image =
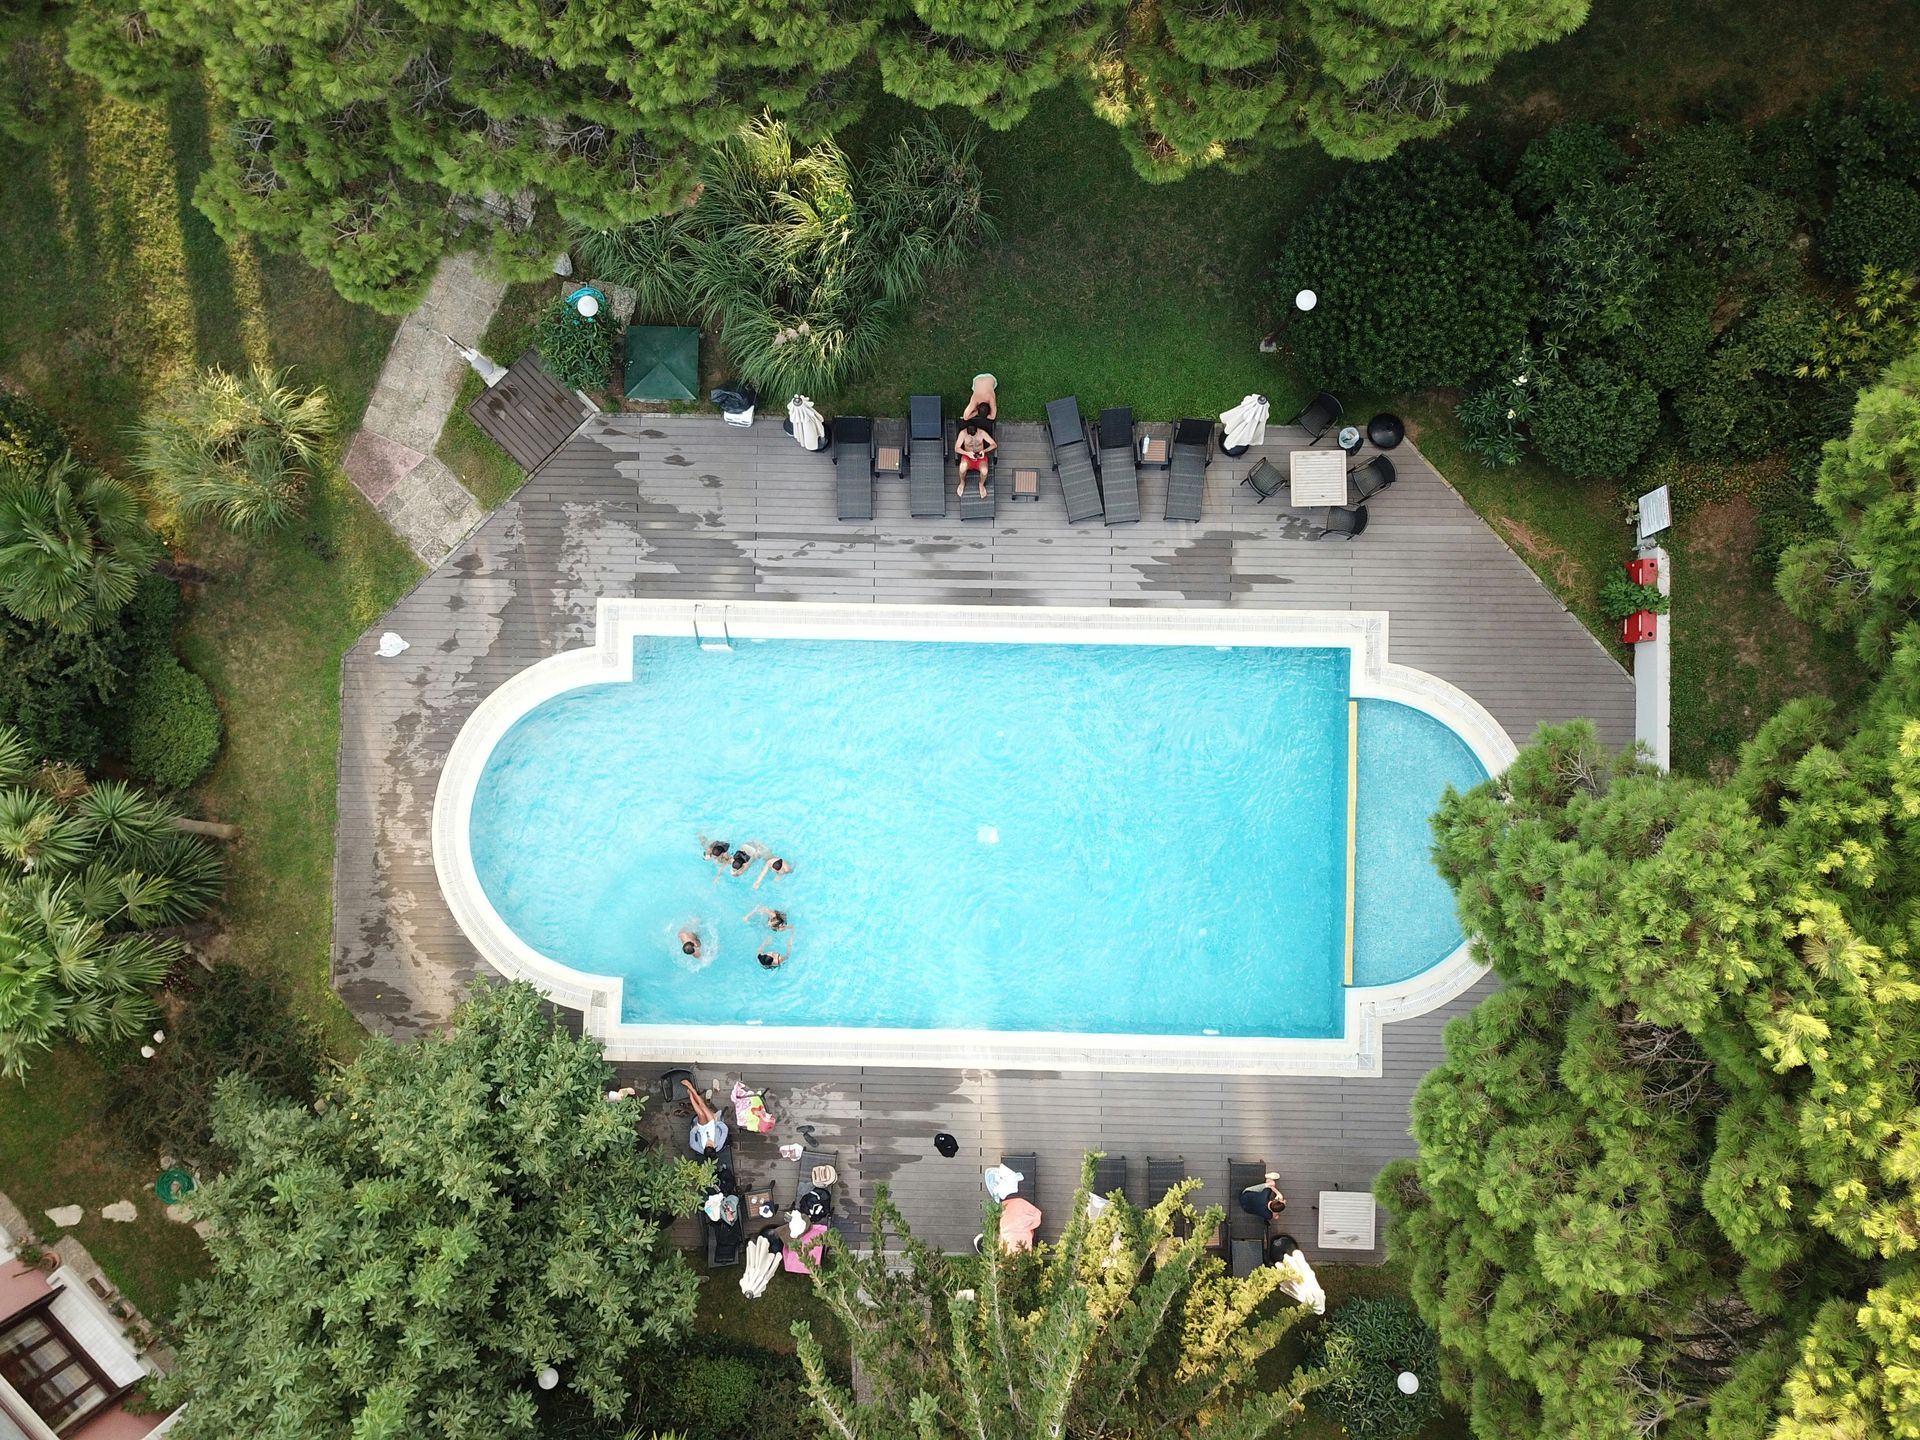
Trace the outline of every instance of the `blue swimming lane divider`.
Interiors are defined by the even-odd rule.
[[[1348,718],[1345,877],[1344,973],[1344,984],[1350,987],[1354,982],[1354,964],[1358,759],[1358,702],[1350,698]]]

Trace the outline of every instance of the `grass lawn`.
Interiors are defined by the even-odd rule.
[[[156,1324],[170,1317],[180,1286],[206,1271],[206,1251],[191,1226],[168,1221],[152,1187],[157,1171],[124,1152],[104,1120],[104,1069],[92,1052],[67,1044],[38,1059],[23,1090],[20,1082],[0,1081],[0,1184],[49,1246],[64,1234],[76,1237],[124,1293]],[[89,1212],[77,1226],[59,1231],[41,1212],[65,1204],[79,1204]],[[121,1200],[132,1200],[140,1214],[134,1223],[111,1222],[99,1217],[101,1207]]]
[[[464,378],[455,407],[443,430],[435,452],[488,512],[496,508],[522,484],[526,476],[520,467],[466,416],[466,407],[486,388],[478,375],[469,370]],[[540,309],[558,293],[556,283],[551,279],[511,286],[482,339],[481,351],[503,365],[509,365],[530,346]]]
[[[850,1357],[847,1339],[839,1322],[814,1295],[811,1280],[779,1271],[761,1299],[749,1301],[739,1290],[740,1269],[707,1271],[703,1252],[687,1252],[688,1263],[701,1278],[695,1330],[775,1353],[792,1355],[796,1347],[790,1330],[795,1321],[806,1320],[830,1362],[844,1369]]]

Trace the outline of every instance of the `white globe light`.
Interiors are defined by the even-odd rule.
[[[549,1391],[556,1387],[559,1381],[559,1373],[555,1367],[549,1365],[542,1368],[535,1379],[540,1389]]]
[[[1410,1396],[1416,1394],[1419,1388],[1419,1380],[1416,1374],[1410,1371],[1402,1371],[1397,1378],[1397,1386],[1401,1393]]]
[[[156,1030],[153,1034],[152,1038],[155,1044],[163,1043],[166,1037],[164,1030]]]
[[[150,1045],[141,1045],[140,1052],[143,1058],[150,1059],[154,1057],[156,1053],[155,1049]]]
[[[598,314],[600,306],[599,300],[591,294],[582,294],[575,302],[578,313],[587,318],[591,318]]]
[[[1309,312],[1314,309],[1317,304],[1317,295],[1312,289],[1303,289],[1295,296],[1295,305],[1301,312]]]

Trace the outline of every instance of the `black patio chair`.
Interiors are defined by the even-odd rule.
[[[908,454],[910,511],[915,517],[944,517],[946,512],[947,478],[948,471],[941,397],[937,395],[913,395],[910,399],[909,444]]]
[[[1126,1195],[1127,1189],[1127,1159],[1123,1156],[1103,1156],[1095,1162],[1091,1193],[1100,1196],[1109,1196],[1116,1192]]]
[[[1243,1191],[1263,1183],[1267,1167],[1264,1160],[1252,1161],[1230,1160],[1226,1202],[1228,1212],[1229,1264],[1231,1273],[1238,1278],[1249,1275],[1263,1263],[1268,1225],[1265,1218],[1249,1214],[1239,1203]]]
[[[1311,538],[1349,540],[1363,533],[1368,525],[1368,510],[1363,504],[1349,507],[1319,507],[1316,518],[1319,532]]]
[[[1166,1159],[1149,1156],[1147,1163],[1147,1185],[1146,1200],[1149,1208],[1160,1203],[1171,1189],[1185,1181],[1189,1174],[1183,1158]],[[1190,1222],[1183,1218],[1176,1221],[1174,1228],[1176,1238],[1185,1239],[1191,1232]]]
[[[1264,456],[1254,466],[1241,483],[1252,488],[1258,497],[1256,503],[1260,503],[1271,497],[1289,483],[1287,477]]]
[[[871,417],[847,416],[837,419],[833,426],[833,446],[836,477],[836,498],[837,518],[842,521],[871,521],[874,516],[874,429]]]
[[[1133,437],[1133,414],[1130,407],[1115,407],[1102,410],[1098,426],[1098,465],[1107,525],[1137,522],[1141,517],[1139,486]]]
[[[1214,432],[1214,422],[1210,419],[1184,418],[1177,423],[1171,444],[1168,486],[1165,514],[1167,520],[1198,522],[1202,515],[1206,470]]]
[[[1363,502],[1394,484],[1397,478],[1395,467],[1385,456],[1376,456],[1349,472],[1349,482],[1356,501]]]
[[[1094,454],[1075,396],[1048,401],[1046,408],[1047,429],[1054,467],[1062,485],[1069,523],[1078,523],[1103,517],[1104,505],[1095,469]]]
[[[1331,427],[1337,423],[1343,414],[1343,408],[1338,398],[1328,392],[1320,392],[1290,424],[1306,430],[1310,438],[1310,443],[1317,443]]]

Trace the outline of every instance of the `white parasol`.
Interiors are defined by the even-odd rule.
[[[441,332],[434,333],[440,333],[450,346],[459,352],[468,365],[478,374],[489,387],[497,385],[509,372],[479,350],[464,344]]]
[[[750,1241],[746,1250],[743,1273],[738,1285],[746,1298],[756,1299],[762,1296],[780,1264],[778,1257],[772,1253],[769,1242],[765,1236],[759,1236]]]
[[[1316,1315],[1324,1315],[1326,1306],[1325,1292],[1301,1250],[1293,1249],[1276,1266],[1282,1277],[1279,1288],[1302,1304],[1310,1306]]]
[[[1235,450],[1264,443],[1266,426],[1270,407],[1266,397],[1256,394],[1249,394],[1236,406],[1223,413],[1221,419],[1225,432],[1222,443],[1224,447]]]
[[[807,451],[817,451],[825,447],[825,425],[822,417],[810,398],[796,393],[791,399],[788,406],[788,419],[794,439]]]

